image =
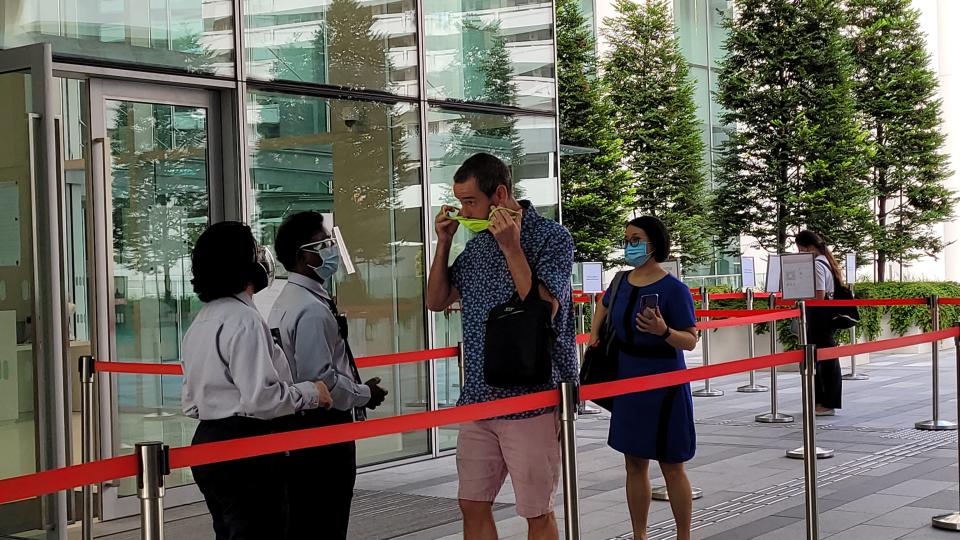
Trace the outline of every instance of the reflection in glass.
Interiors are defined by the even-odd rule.
[[[190,285],[190,250],[208,222],[207,165],[207,110],[202,108],[111,100],[106,102],[106,123],[110,141],[113,209],[113,256],[116,361],[170,363],[180,362],[180,339],[201,306]],[[183,434],[192,432],[195,422],[180,415],[180,377],[118,376],[119,452],[131,451],[133,443],[148,437],[174,445],[190,439]],[[189,481],[189,470],[177,471],[173,479],[174,486]],[[125,482],[123,494],[131,494],[133,485]]]
[[[689,63],[706,67],[708,61],[707,28],[707,0],[674,0],[674,18],[682,53]]]
[[[428,93],[429,98],[491,103],[540,110],[555,110],[555,72],[553,42],[553,4],[549,1],[520,2],[497,0],[480,0],[469,2],[457,0],[432,0],[424,3]]]
[[[6,0],[0,13],[0,41],[5,49],[34,43],[51,42],[55,55],[168,68],[190,72],[234,76],[233,2],[229,0],[146,0],[128,1],[106,0]]]
[[[443,205],[460,206],[452,191],[453,174],[467,158],[479,152],[491,153],[503,160],[511,167],[516,198],[529,200],[542,215],[556,219],[559,197],[556,172],[556,147],[555,122],[551,117],[511,116],[497,114],[460,112],[434,108],[429,111],[429,142],[428,157],[431,173],[431,216],[435,216]],[[441,407],[457,403],[460,389],[459,368],[455,360],[437,361],[437,398]],[[462,339],[462,325],[458,308],[445,313],[433,313],[438,346],[454,345]],[[462,226],[458,231],[451,252],[451,262],[461,252],[472,234]],[[454,448],[457,429],[452,427],[439,429],[441,450]],[[435,253],[436,240],[432,237],[430,257]]]
[[[250,176],[255,192],[251,222],[260,241],[272,247],[277,228],[285,217],[298,211],[313,210],[326,214],[330,225],[338,225],[357,271],[354,275],[338,274],[331,285],[341,311],[349,317],[351,346],[356,357],[424,349],[426,345],[423,295],[424,279],[422,203],[418,111],[416,106],[294,96],[254,91],[247,97],[251,156]],[[391,394],[372,416],[380,417],[426,410],[428,374],[425,363],[363,370],[363,379],[379,375]],[[361,441],[358,445],[359,463],[366,464],[427,453],[430,449],[428,431]],[[258,295],[257,304],[265,314],[270,310],[271,298],[286,282],[279,279],[270,290]]]
[[[385,0],[378,2],[362,2],[358,0],[245,0],[247,24],[245,28],[248,74],[251,78],[337,85],[351,88],[393,92],[405,96],[417,96],[417,52],[415,0]]]

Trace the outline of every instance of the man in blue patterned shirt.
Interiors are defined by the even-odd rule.
[[[436,219],[437,247],[428,284],[427,301],[430,310],[441,311],[460,299],[462,306],[465,357],[464,362],[465,379],[459,405],[489,401],[555,388],[558,382],[578,380],[571,286],[574,241],[563,225],[539,215],[529,201],[515,201],[510,169],[497,157],[481,153],[468,158],[454,175],[454,194],[461,204],[460,217],[490,221],[489,227],[473,237],[451,267],[448,262],[453,238],[460,223],[448,217],[454,208],[444,206]],[[530,539],[557,539],[558,533],[553,507],[560,475],[559,423],[555,409],[544,409],[460,425],[457,448],[460,505],[464,518],[464,538],[468,540],[498,538],[491,506],[509,473],[515,490],[517,513],[527,519]],[[553,373],[551,382],[542,386],[503,388],[487,386],[483,378],[485,323],[492,307],[508,302],[516,292],[522,298],[534,293],[553,304],[554,327],[558,335],[552,356]],[[536,291],[532,291],[534,272],[541,283]]]

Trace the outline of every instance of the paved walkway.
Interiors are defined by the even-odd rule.
[[[870,381],[844,381],[844,409],[835,417],[820,418],[818,444],[835,449],[837,457],[819,462],[821,538],[856,540],[955,538],[953,534],[930,528],[930,517],[959,509],[956,432],[922,432],[912,429],[915,422],[931,416],[929,354],[875,356],[869,368]],[[689,465],[690,479],[706,493],[695,505],[695,539],[804,539],[802,461],[784,458],[784,451],[801,445],[798,373],[781,374],[781,410],[797,415],[797,423],[778,425],[757,424],[752,417],[769,409],[769,394],[738,394],[735,388],[745,382],[746,374],[714,380],[714,387],[727,390],[722,398],[695,398],[699,454]],[[359,475],[351,538],[455,539],[463,537],[455,502],[457,481],[453,456]],[[632,538],[625,496],[622,457],[606,447],[607,415],[583,416],[578,422],[582,538],[603,540]],[[167,537],[177,540],[212,538],[202,504],[170,511]],[[508,482],[500,496],[496,510],[500,538],[525,539],[526,523],[515,515],[513,492]],[[954,354],[942,352],[942,418],[956,420]],[[675,537],[669,504],[655,501],[651,510],[649,539],[660,540]],[[114,540],[139,539],[133,520],[123,520],[102,525],[98,537]],[[763,385],[769,383],[765,372],[758,377]],[[562,516],[562,501],[558,500],[557,515]]]

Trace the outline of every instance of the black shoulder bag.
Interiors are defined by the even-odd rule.
[[[489,312],[486,324],[484,359],[484,380],[490,386],[503,388],[544,385],[552,381],[552,354],[557,335],[552,322],[552,303],[541,298],[539,290],[540,281],[534,272],[530,291],[524,299],[520,300],[518,292],[506,303],[496,306]]]
[[[825,320],[829,321],[830,328],[837,330],[842,330],[849,329],[859,324],[860,318],[859,310],[857,306],[826,306],[828,307],[812,308],[816,310],[818,316],[822,316]],[[833,274],[835,291],[829,299],[834,300],[850,300],[854,299],[853,292],[849,286],[841,283],[837,276]],[[817,263],[825,266],[827,271],[833,273],[832,267],[821,259],[817,259]]]
[[[618,379],[619,357],[619,350],[616,345],[616,340],[612,322],[612,312],[618,288],[623,279],[627,278],[628,271],[617,273],[612,283],[609,293],[609,304],[604,321],[594,321],[593,324],[601,324],[600,339],[596,346],[586,348],[580,372],[580,381],[581,385],[609,382]],[[613,398],[603,398],[595,400],[596,404],[609,411],[613,409]]]

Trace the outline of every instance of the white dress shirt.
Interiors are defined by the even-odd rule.
[[[292,414],[300,410],[318,408],[320,395],[313,381],[294,384],[288,364],[282,350],[275,345],[268,327],[247,293],[240,294],[206,302],[184,336],[181,355],[184,374],[182,389],[182,411],[189,417],[204,420],[215,420],[235,416],[269,419]]]

